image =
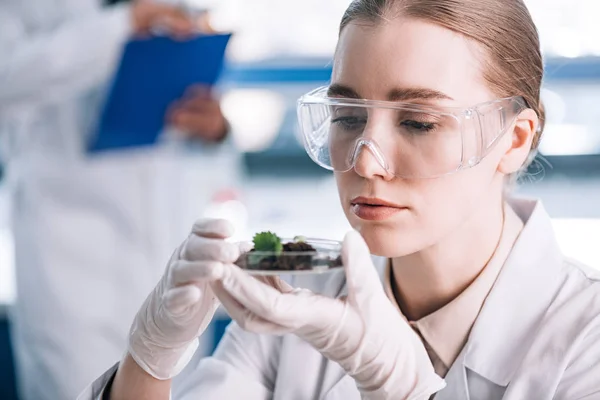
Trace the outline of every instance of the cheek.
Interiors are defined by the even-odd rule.
[[[361,226],[361,232],[374,254],[389,257],[399,257],[418,252],[441,242],[446,238],[459,232],[466,221],[474,217],[476,211],[488,203],[492,180],[488,171],[473,169],[434,180],[423,180],[415,181],[406,186],[406,190],[410,191],[414,209],[411,214],[403,218],[399,218],[388,223],[375,225],[367,224]]]
[[[352,179],[351,172],[341,173],[334,172],[339,198],[342,208],[347,218],[351,224],[353,228],[358,229],[355,225],[349,208],[348,201],[351,196],[353,192],[356,193],[355,189],[359,183],[355,183],[357,179]]]
[[[334,175],[338,191],[339,197],[342,202],[346,194],[350,189],[351,184],[349,179],[347,178],[348,173],[342,173],[334,172]],[[343,204],[342,204],[345,210],[346,206],[347,205]]]
[[[459,173],[425,183],[419,188],[419,193],[421,201],[417,207],[418,218],[423,228],[423,233],[428,235],[434,243],[441,236],[445,235],[463,219],[466,212],[472,206],[476,185],[473,180],[468,179],[465,173]]]
[[[422,249],[435,244],[460,230],[463,223],[476,215],[479,209],[488,205],[492,206],[494,197],[501,196],[501,190],[496,190],[494,169],[489,165],[481,164],[474,168],[431,181],[423,181],[415,190],[418,194],[420,200],[417,206],[414,230],[415,236],[413,245]]]

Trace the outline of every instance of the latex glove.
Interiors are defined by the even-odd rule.
[[[397,311],[386,296],[366,244],[358,232],[352,231],[345,238],[342,251],[349,293],[347,298],[331,299],[304,289],[295,289],[279,279],[255,279],[235,265],[223,264],[221,279],[212,283],[213,289],[234,320],[244,329],[259,333],[295,333],[331,360],[339,363],[349,375],[354,378],[364,399],[427,399],[445,386],[445,382],[435,372],[422,342],[406,321]]]
[[[232,235],[233,229],[230,223],[224,220],[204,220],[196,223],[190,235],[174,253],[167,266],[166,271],[158,284],[148,297],[135,317],[129,336],[129,352],[133,358],[148,374],[160,380],[169,379],[178,374],[190,360],[199,344],[197,338],[204,332],[218,306],[218,302],[208,282],[212,279],[211,271],[223,263],[232,263],[241,255],[238,245],[222,240]]]

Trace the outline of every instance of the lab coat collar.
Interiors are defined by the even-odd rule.
[[[523,221],[525,225],[501,271],[499,276],[474,325],[464,352],[464,366],[486,379],[500,386],[507,386],[519,366],[558,287],[562,265],[562,256],[554,236],[551,221],[541,202],[522,199],[512,199],[508,202]]]

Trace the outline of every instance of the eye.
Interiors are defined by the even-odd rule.
[[[344,131],[350,131],[363,130],[367,122],[368,116],[367,111],[357,107],[338,106],[336,107],[332,107],[331,112],[331,124]]]
[[[420,133],[424,134],[432,131],[436,129],[436,123],[432,122],[425,122],[413,120],[406,119],[401,121],[400,125],[407,128],[411,131],[415,133]]]
[[[352,130],[362,129],[366,124],[366,118],[357,116],[340,116],[332,119],[331,123],[340,127],[345,130],[351,131]]]

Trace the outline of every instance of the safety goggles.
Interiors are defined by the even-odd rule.
[[[311,158],[322,167],[338,172],[345,172],[355,167],[363,149],[368,149],[377,162],[391,175],[406,178],[434,178],[476,166],[488,154],[503,135],[511,127],[519,113],[528,107],[523,97],[503,98],[479,104],[465,109],[427,106],[411,103],[328,97],[328,87],[321,87],[301,97],[298,101],[298,117],[305,148]]]

